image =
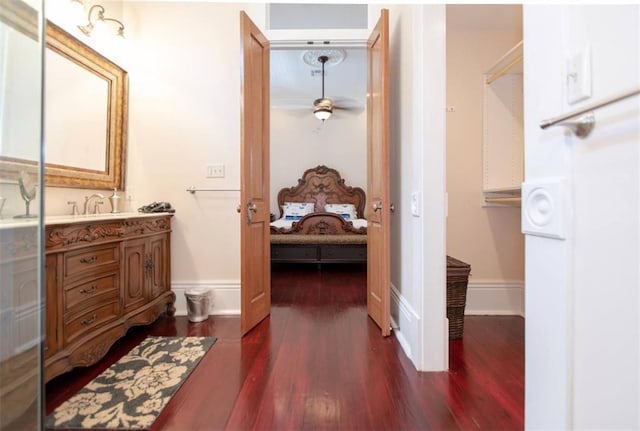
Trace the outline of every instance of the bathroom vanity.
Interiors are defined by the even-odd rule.
[[[111,346],[132,326],[153,323],[163,311],[172,316],[175,312],[175,296],[170,287],[170,248],[171,214],[162,213],[152,214],[129,213],[51,217],[46,219],[45,246],[46,326],[44,353],[45,359],[44,377],[46,381],[75,367],[91,365],[103,357]]]

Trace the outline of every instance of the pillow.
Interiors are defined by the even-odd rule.
[[[357,215],[355,205],[351,204],[326,204],[324,209],[327,212],[338,214],[342,216],[346,220],[352,220],[357,219]]]
[[[287,219],[287,217],[302,217],[306,215],[314,212],[315,203],[285,202],[282,208],[283,212],[283,216]]]

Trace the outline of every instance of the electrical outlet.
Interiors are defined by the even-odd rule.
[[[212,164],[214,165],[209,165],[207,166],[206,175],[207,178],[223,178],[225,175],[225,171],[224,164]]]

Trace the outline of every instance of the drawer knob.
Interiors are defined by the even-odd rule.
[[[97,318],[97,314],[94,313],[91,318],[82,320],[81,323],[83,325],[88,325],[94,322]]]
[[[98,258],[97,259],[97,255],[94,255],[89,258],[82,258],[81,257],[80,262],[86,264],[91,264],[96,262]]]
[[[97,284],[95,283],[93,283],[90,288],[84,288],[80,290],[80,293],[83,294],[90,294],[96,291],[97,289]]]

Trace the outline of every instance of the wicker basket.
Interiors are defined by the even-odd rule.
[[[468,279],[471,269],[470,265],[466,263],[449,256],[447,256],[447,316],[449,323],[449,339],[457,339],[462,338],[464,325],[464,314],[466,303],[466,298],[468,283]]]

